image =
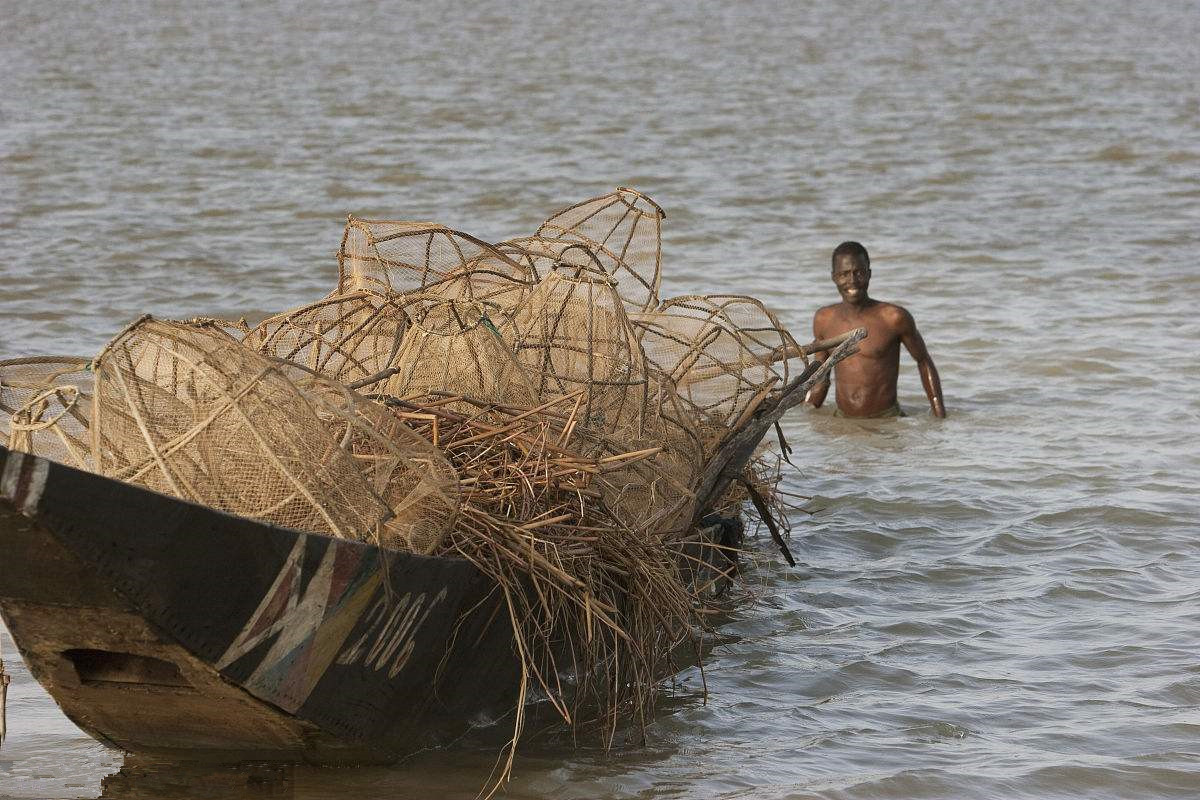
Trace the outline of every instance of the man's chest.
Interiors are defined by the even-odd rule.
[[[838,318],[833,327],[838,332],[830,335],[835,335],[861,327],[867,328],[867,337],[859,343],[858,352],[854,358],[879,359],[894,358],[898,353],[900,342],[897,332],[890,326],[877,319],[866,316],[851,318]]]

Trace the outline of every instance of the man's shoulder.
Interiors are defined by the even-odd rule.
[[[820,308],[814,313],[813,320],[814,335],[821,337],[836,335],[831,329],[839,327],[840,317],[839,308],[840,304],[830,304]]]
[[[913,319],[911,313],[905,308],[899,304],[883,301],[877,301],[876,306],[872,309],[872,313],[882,320],[894,326],[902,326],[907,324],[911,324]]]

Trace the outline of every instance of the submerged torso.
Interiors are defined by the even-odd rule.
[[[897,381],[899,365],[900,337],[891,318],[900,311],[895,305],[870,300],[866,307],[858,307],[843,303],[825,307],[817,314],[818,336],[824,338],[836,336],[858,327],[867,327],[868,335],[859,345],[859,352],[835,366],[835,395],[838,408],[847,416],[872,416],[889,409],[897,403]]]

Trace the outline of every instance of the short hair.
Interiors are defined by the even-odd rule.
[[[854,259],[857,265],[869,269],[870,265],[870,259],[867,250],[863,245],[856,241],[845,241],[837,246],[834,250],[831,259],[831,269],[836,268],[836,262],[840,256],[848,256]]]

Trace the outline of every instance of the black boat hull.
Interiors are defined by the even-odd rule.
[[[508,619],[494,585],[466,561],[396,553],[365,544],[268,526],[0,447],[0,612],[31,671],[74,722],[94,737],[127,751],[187,757],[288,759],[332,763],[394,760],[502,719],[515,706],[520,672]]]

